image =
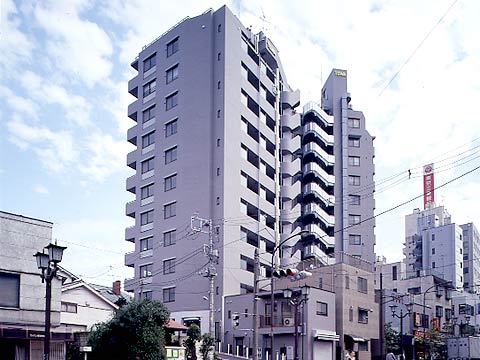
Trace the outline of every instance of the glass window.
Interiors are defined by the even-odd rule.
[[[353,175],[349,175],[348,179],[349,185],[354,186],[360,186],[360,176]]]
[[[164,179],[164,191],[168,191],[176,188],[176,184],[177,176],[178,175],[174,174]]]
[[[154,195],[154,184],[150,184],[141,188],[141,199],[145,199]]]
[[[140,214],[141,218],[141,225],[145,225],[153,222],[154,212],[154,210],[151,210]]]
[[[164,205],[164,219],[170,218],[176,216],[176,202],[172,202],[174,203],[169,203],[171,204]]]
[[[146,160],[141,163],[141,170],[142,174],[152,170],[154,169],[154,158],[151,158]]]
[[[348,127],[351,128],[360,128],[360,119],[350,118],[348,120]]]
[[[368,293],[368,283],[366,278],[358,277],[357,283],[358,287],[357,289],[359,291],[357,292],[366,293],[364,294]]]
[[[77,304],[68,302],[61,302],[61,311],[64,312],[73,313],[77,313]]]
[[[155,92],[156,90],[156,80],[152,80],[152,81],[144,85],[143,86],[143,97],[145,97]]]
[[[358,156],[349,156],[348,158],[348,162],[349,166],[360,166],[360,157]]]
[[[175,65],[175,66],[171,68],[166,71],[166,82],[167,84],[173,81],[178,78],[178,65]]]
[[[167,43],[167,57],[171,56],[172,55],[178,51],[178,46],[179,46],[178,42],[178,38],[175,39],[171,41],[172,42]]]
[[[154,137],[155,132],[152,132],[143,136],[142,137],[142,148],[145,148],[155,143],[155,135]]]
[[[152,276],[153,264],[146,264],[148,265],[144,265],[140,266],[140,277],[143,278],[150,277]]]
[[[316,314],[319,315],[324,316],[328,316],[328,304],[326,303],[317,301],[316,306]]]
[[[165,164],[168,164],[172,162],[177,160],[177,147],[174,147],[170,149],[165,151]]]
[[[353,225],[358,224],[361,222],[361,217],[360,215],[356,215],[350,214],[349,217],[349,225]]]
[[[173,302],[175,301],[175,287],[173,287],[171,288],[163,289],[163,301],[164,303]]]
[[[166,111],[167,111],[178,105],[178,92],[168,96],[165,103],[166,105]]]
[[[140,251],[144,251],[149,250],[153,248],[153,237],[147,237],[149,238],[140,239]]]
[[[165,137],[168,137],[177,133],[177,119],[174,120],[169,122],[165,124]]]
[[[175,273],[175,257],[174,259],[170,259],[166,260],[163,261],[163,274],[170,274]]]
[[[152,300],[153,298],[152,291],[145,291],[141,293],[141,299],[148,300]]]
[[[164,246],[168,246],[173,245],[176,243],[176,230],[173,230],[166,232],[163,234]]]
[[[349,236],[349,244],[352,245],[361,245],[361,235],[357,235],[351,234]]]
[[[360,146],[360,138],[356,137],[349,136],[348,139],[348,146],[350,147],[354,147],[359,148]]]
[[[155,106],[153,106],[143,111],[142,120],[143,124],[144,123],[150,120],[155,118]]]
[[[10,307],[19,308],[20,283],[20,274],[4,273],[0,273],[0,306],[6,307]]]
[[[358,308],[358,323],[368,324],[368,315],[369,311],[368,309]]]
[[[143,64],[144,72],[148,71],[149,70],[156,65],[156,54],[153,54],[144,60]]]
[[[349,204],[352,205],[360,205],[361,198],[360,195],[349,195]]]

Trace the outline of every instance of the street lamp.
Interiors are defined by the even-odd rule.
[[[392,317],[400,319],[400,349],[402,357],[404,353],[403,348],[403,319],[411,315],[413,304],[411,302],[407,304],[406,303],[407,313],[403,314],[403,308],[400,309],[400,315],[396,314],[397,305],[390,305],[390,306],[392,313]]]
[[[271,265],[272,272],[271,279],[271,296],[270,317],[271,315],[270,322],[271,352],[271,360],[275,360],[274,339],[273,323],[274,319],[274,281],[273,270],[275,266],[275,255],[278,250],[282,247],[284,243],[293,238],[297,236],[300,236],[304,234],[309,233],[307,230],[302,230],[299,232],[291,235],[282,241],[274,248],[272,252]],[[256,354],[256,349],[255,352]]]
[[[38,252],[34,255],[36,258],[38,268],[42,271],[41,277],[43,282],[46,282],[46,289],[45,322],[44,352],[44,360],[49,360],[50,348],[50,331],[51,309],[51,283],[58,269],[58,263],[62,261],[63,251],[67,248],[51,243],[44,248],[43,252]],[[48,253],[44,253],[46,249]]]
[[[293,297],[293,291],[289,289],[283,290],[283,294],[285,299],[291,299],[290,301],[294,306],[294,360],[299,360],[298,351],[298,326],[299,328],[298,319],[298,312],[299,306],[308,301],[308,296],[310,292],[310,286],[305,286],[301,288],[301,294],[302,298],[297,297]],[[302,353],[302,359],[303,357],[303,351]]]

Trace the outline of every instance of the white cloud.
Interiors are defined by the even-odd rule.
[[[4,101],[15,111],[23,113],[28,116],[32,119],[38,119],[38,113],[39,109],[37,104],[31,99],[23,97],[17,95],[12,91],[8,88],[0,85],[0,98]]]
[[[40,184],[35,184],[33,188],[33,191],[37,193],[47,195],[49,194],[49,190],[44,186]]]
[[[71,133],[67,131],[61,131],[55,132],[43,125],[37,125],[33,126],[29,125],[17,116],[13,116],[15,117],[6,124],[10,135],[9,140],[24,150],[32,150],[39,158],[43,166],[49,170],[55,172],[59,172],[64,170],[77,159],[78,154],[75,148],[73,137]]]
[[[113,48],[109,37],[105,31],[95,23],[81,18],[81,14],[87,11],[91,6],[90,2],[84,1],[68,2],[50,1],[47,5],[38,3],[34,11],[36,20],[49,36],[46,47],[50,57],[56,64],[58,69],[71,80],[79,79],[91,88],[109,77],[113,65],[109,59],[112,53]]]
[[[15,73],[14,69],[18,69],[20,64],[30,60],[34,47],[33,42],[19,29],[22,23],[20,15],[14,2],[10,0],[4,0],[0,2],[0,22],[1,26],[0,47],[0,78],[3,78]]]

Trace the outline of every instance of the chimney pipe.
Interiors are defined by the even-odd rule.
[[[113,282],[112,289],[114,294],[120,296],[121,294],[121,281],[119,280]]]

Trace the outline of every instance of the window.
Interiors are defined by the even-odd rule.
[[[153,157],[151,158],[146,160],[141,163],[141,170],[142,174],[150,171],[154,169],[154,159]]]
[[[175,300],[175,287],[171,287],[173,288],[169,288],[163,289],[163,302],[165,303],[170,302],[174,302]]]
[[[153,237],[147,237],[149,238],[140,239],[140,251],[144,251],[149,250],[153,248]]]
[[[349,166],[356,166],[356,167],[360,166],[360,157],[358,156],[349,156],[348,158],[348,162]]]
[[[165,124],[165,137],[168,137],[173,135],[177,133],[177,119],[174,120],[169,122]]]
[[[360,146],[360,138],[356,137],[349,136],[348,139],[348,146],[350,147],[354,147],[359,148]]]
[[[64,312],[73,313],[77,313],[77,304],[68,302],[61,302],[61,311]]]
[[[350,118],[348,120],[348,127],[351,128],[360,128],[360,119]]]
[[[432,265],[433,270],[436,266],[435,262],[433,260]]]
[[[348,181],[349,185],[354,186],[360,186],[360,176],[352,175],[351,175],[348,177]]]
[[[367,324],[368,324],[368,315],[369,311],[368,309],[358,308],[358,323]]]
[[[168,259],[163,261],[163,274],[170,274],[175,273],[175,258],[171,259]]]
[[[141,225],[145,225],[153,222],[154,212],[154,210],[151,210],[140,214],[141,220]]]
[[[156,54],[153,54],[144,60],[143,65],[144,72],[148,71],[156,65]]]
[[[150,120],[155,118],[155,106],[153,106],[143,111],[142,118],[142,122],[144,123]]]
[[[361,196],[359,195],[349,195],[349,204],[352,205],[360,205],[361,200]]]
[[[165,192],[176,188],[177,173],[173,175],[169,176],[164,179],[164,190]]]
[[[154,137],[155,132],[152,132],[143,136],[142,137],[142,148],[145,148],[155,143],[155,135]]]
[[[146,186],[141,188],[141,199],[145,199],[154,195],[154,184],[150,184]]]
[[[174,147],[170,149],[165,151],[165,164],[168,164],[172,162],[177,160],[177,147]]]
[[[328,316],[328,304],[326,303],[317,301],[316,304],[316,314],[322,316]]]
[[[176,202],[171,203],[166,205],[164,205],[164,219],[167,219],[176,216]]]
[[[20,279],[20,274],[4,273],[0,273],[0,289],[3,289],[0,292],[0,306],[6,307],[10,307],[19,308]]]
[[[165,104],[166,108],[166,112],[167,111],[177,106],[178,104],[178,92],[176,92],[166,97]]]
[[[392,279],[393,281],[397,280],[398,274],[397,270],[397,266],[392,266]]]
[[[360,224],[361,222],[361,217],[360,215],[356,215],[350,214],[349,217],[349,225],[353,225]]]
[[[352,245],[361,245],[361,235],[357,235],[351,234],[349,236],[349,244]]]
[[[145,291],[141,293],[141,299],[144,300],[152,300],[153,298],[152,291]]]
[[[438,305],[436,307],[436,317],[440,318],[443,317],[443,307]]]
[[[435,239],[435,234],[432,234],[432,241],[436,240]]]
[[[432,255],[435,255],[435,248],[432,248]]]
[[[178,51],[178,38],[175,38],[175,39],[169,42],[166,47],[167,53],[167,57],[171,56],[172,55]]]
[[[352,305],[349,309],[349,321],[352,322],[353,322],[353,309]]]
[[[217,32],[219,32],[220,34],[221,30],[221,26],[223,25],[219,24],[217,28]]]
[[[175,66],[171,68],[166,71],[166,83],[168,84],[178,78],[178,65],[175,65]]]
[[[364,293],[367,294],[368,292],[368,283],[366,278],[358,277],[357,282],[358,289],[357,287],[358,292]]]
[[[143,278],[150,277],[152,276],[153,264],[146,264],[148,265],[144,265],[140,266],[140,277]]]
[[[156,80],[153,80],[148,83],[144,85],[143,86],[143,97],[145,97],[155,92],[156,88]]]
[[[176,230],[170,230],[172,231],[165,232],[163,235],[163,239],[164,247],[168,246],[173,245],[176,243]]]

